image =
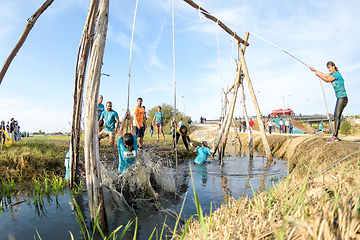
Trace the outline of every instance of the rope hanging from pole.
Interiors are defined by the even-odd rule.
[[[178,179],[178,159],[177,152],[176,133],[177,129],[176,112],[176,84],[175,65],[175,34],[174,15],[174,0],[172,0],[172,25],[173,43],[173,74],[174,92],[174,109],[175,127],[175,153],[176,165],[176,169],[177,181]]]
[[[138,0],[137,0],[135,8],[134,18],[133,23],[132,33],[130,49],[129,67],[129,71],[128,76],[129,76],[128,83],[128,94],[127,105],[127,109],[129,109],[129,105],[130,91],[130,86],[131,70],[132,53],[133,46],[134,32],[136,19],[138,4]]]

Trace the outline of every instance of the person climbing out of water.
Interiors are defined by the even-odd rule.
[[[312,67],[310,67],[310,70],[315,72],[316,75],[326,82],[330,82],[332,85],[334,89],[335,93],[337,99],[334,113],[335,127],[332,138],[326,142],[329,143],[335,142],[340,140],[338,137],[338,132],[340,127],[341,121],[341,117],[342,113],[348,102],[347,94],[346,93],[344,80],[342,76],[339,72],[334,62],[330,61],[326,64],[326,65],[330,73],[331,74],[326,74],[316,70]]]
[[[65,178],[67,181],[67,183],[70,179],[70,159],[71,155],[70,151],[66,154],[64,163],[66,172],[65,173]],[[84,170],[85,170],[85,165],[79,158],[78,165],[78,166]],[[78,170],[78,173],[84,178],[86,178],[86,173],[82,171],[81,172],[79,168]]]
[[[135,164],[135,160],[137,155],[137,137],[136,137],[132,118],[129,110],[127,110],[124,116],[124,118],[121,124],[119,132],[118,145],[119,159],[119,163],[118,172],[121,174],[125,172],[131,165]],[[125,123],[127,118],[128,118],[130,130],[130,133],[125,133],[124,135],[124,129]]]
[[[215,142],[213,142],[213,146],[211,150],[210,149],[206,141],[203,141],[201,147],[197,146],[195,150],[193,151],[198,153],[198,156],[194,159],[194,163],[199,164],[204,164],[206,161],[209,154],[215,153]]]
[[[184,144],[187,150],[188,152],[189,150],[188,143],[189,141],[190,146],[193,146],[192,142],[190,140],[189,136],[189,132],[186,126],[185,125],[181,125],[181,127],[179,127],[176,133],[176,143],[177,145],[180,136],[181,136]],[[174,141],[174,150],[176,150],[175,143]]]
[[[161,111],[161,107],[159,106],[156,113],[155,112],[153,120],[152,122],[152,126],[153,125],[155,121],[157,136],[157,141],[159,141],[159,130],[160,130],[164,141],[165,141],[165,137],[163,129],[163,124],[165,117],[164,113],[165,112]]]

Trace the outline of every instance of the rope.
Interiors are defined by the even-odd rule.
[[[231,74],[231,68],[232,64],[231,64],[233,56],[234,42],[235,41],[231,41],[234,39],[235,33],[234,35],[231,39],[230,42],[232,42],[232,46],[231,55],[229,67],[229,72],[228,76],[227,89],[228,91],[229,82]]]
[[[329,131],[331,131],[331,123],[329,114],[328,107],[326,99],[325,93],[322,82],[320,76],[319,79],[321,86],[325,102],[327,114],[327,116],[329,123]]]
[[[135,10],[133,23],[132,34],[130,50],[129,66],[129,70],[128,77],[129,75],[128,86],[128,96],[127,105],[127,109],[129,109],[130,90],[130,85],[131,69],[132,53],[133,45],[134,33],[136,17],[138,5],[138,0],[137,0]]]
[[[243,31],[251,33],[251,34],[260,39],[264,41],[278,49],[282,51],[291,57],[295,59],[303,64],[309,68],[311,67],[305,63],[288,52],[278,46],[263,38],[259,36],[254,33],[247,30],[237,25],[225,20],[221,19],[222,22],[225,22],[243,30]],[[216,17],[208,12],[206,12],[202,11],[199,7],[199,12],[205,13],[214,17]],[[218,19],[217,22],[217,24],[220,20],[217,18]]]
[[[155,54],[156,50],[162,34],[163,30],[167,17],[169,10],[171,5],[169,4],[164,20],[162,25],[159,37],[156,43],[152,58],[151,63],[151,67],[155,56]]]
[[[223,109],[223,98],[222,85],[222,81],[221,64],[221,60],[220,49],[219,38],[218,29],[219,19],[216,23],[216,27],[217,41],[218,49],[219,65],[220,81],[220,83],[221,87],[220,85],[221,96],[220,94],[221,100],[221,109]]]
[[[174,0],[172,0],[172,24],[173,42],[173,74],[174,92],[174,108],[175,126],[175,150],[176,166],[176,170],[177,182],[178,180],[178,159],[177,152],[176,133],[177,128],[176,113],[176,87],[175,62],[175,33],[174,14]]]

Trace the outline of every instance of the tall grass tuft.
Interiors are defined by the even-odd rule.
[[[195,199],[194,200],[196,207],[197,211],[197,215],[200,223],[204,238],[205,239],[207,239],[207,233],[208,231],[204,218],[201,206],[196,192],[194,180],[191,165],[190,161],[189,164],[189,165],[191,176],[193,186],[194,196]]]

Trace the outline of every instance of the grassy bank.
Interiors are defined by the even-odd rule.
[[[0,154],[0,178],[9,179],[13,179],[16,181],[29,181],[33,179],[38,179],[42,176],[50,176],[54,174],[57,176],[65,176],[64,158],[69,149],[70,136],[58,136],[54,137],[44,136],[45,137],[24,138],[19,142],[12,144],[7,147],[3,146],[3,150]],[[173,150],[173,143],[171,140],[171,136],[166,135],[166,141],[160,140],[158,143],[155,136],[151,137],[147,134],[144,139],[144,147],[147,149],[152,149],[158,152],[159,157],[170,158],[175,164],[175,153]],[[112,154],[109,139],[101,140],[100,151],[100,161],[107,161],[112,159]],[[178,146],[178,160],[181,161],[188,158],[195,158],[193,151],[187,152],[183,144],[180,139]],[[80,151],[79,150],[80,158],[84,160],[83,141],[81,138]],[[195,148],[190,147],[190,151]]]
[[[228,204],[223,205],[213,213],[205,218],[207,232],[204,236],[204,231],[199,222],[195,221],[190,225],[187,235],[188,239],[204,239],[205,235],[209,239],[356,239],[360,238],[360,208],[359,204],[360,170],[360,161],[359,144],[351,142],[342,141],[326,145],[326,139],[315,136],[302,137],[270,136],[269,141],[275,156],[287,159],[289,163],[289,176],[276,187],[261,193],[257,193],[253,199],[230,199]],[[330,165],[352,152],[356,153],[335,166]],[[261,140],[255,138],[255,144],[260,151],[262,147]],[[321,174],[317,173],[329,166],[329,170]]]

